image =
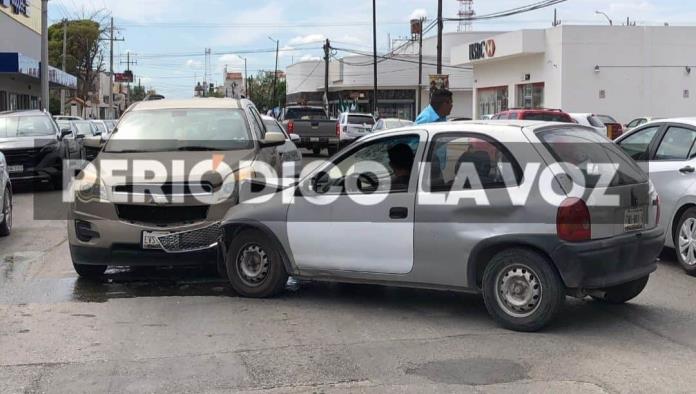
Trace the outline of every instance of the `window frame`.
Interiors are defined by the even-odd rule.
[[[428,163],[434,152],[437,141],[442,138],[452,137],[459,138],[476,138],[489,143],[509,158],[514,171],[517,182],[516,186],[518,187],[524,183],[524,172],[517,159],[507,147],[498,140],[488,135],[474,132],[458,131],[453,132],[447,132],[438,134],[430,138],[423,162]],[[511,188],[503,182],[503,184],[492,187],[486,187],[484,184],[482,189],[462,189],[471,191],[480,190],[501,190]],[[451,188],[448,190],[434,190],[431,184],[429,188],[424,192],[435,193],[448,193],[452,192]]]
[[[639,163],[649,162],[654,160],[654,156],[656,152],[658,144],[658,138],[661,142],[661,136],[663,132],[665,125],[650,125],[652,126],[642,127],[634,131],[633,131],[624,138],[617,142],[617,144],[628,156],[628,153],[623,149],[623,145],[626,140],[640,133],[648,130],[653,128],[657,128],[657,130],[653,136],[647,147],[647,158],[644,160],[638,160],[634,159],[630,156],[633,160]]]
[[[688,153],[686,158],[682,159],[657,159],[657,153],[659,149],[667,135],[670,129],[674,128],[678,128],[688,130],[696,134],[696,130],[693,126],[689,127],[688,125],[678,124],[674,124],[670,123],[662,126],[661,130],[658,131],[659,137],[659,141],[656,142],[651,157],[650,161],[657,162],[681,162],[688,161],[694,159],[694,157],[696,146],[696,137],[694,140]]]

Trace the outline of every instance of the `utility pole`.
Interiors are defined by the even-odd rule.
[[[418,84],[418,88],[417,103],[418,107],[416,113],[416,117],[422,109],[422,82],[423,60],[423,50],[422,52],[423,44],[423,25],[425,18],[421,18],[420,21],[419,46],[419,65]]]
[[[268,37],[270,40],[275,42],[276,44],[276,52],[275,71],[273,81],[273,94],[272,98],[271,103],[272,108],[275,108],[277,97],[277,89],[278,69],[279,47],[279,40],[276,40],[270,37]]]
[[[62,60],[62,71],[65,72],[66,70],[66,66],[67,44],[67,19],[63,19],[63,37]],[[65,104],[66,94],[65,89],[61,88],[60,95],[60,114],[63,115],[65,114]]]
[[[373,100],[373,115],[377,116],[378,102],[378,98],[377,96],[378,92],[378,78],[377,71],[378,73],[377,58],[377,39],[376,16],[376,0],[373,0],[373,71],[374,77]]]
[[[49,110],[49,74],[48,37],[48,0],[41,0],[41,28],[42,32],[41,41],[41,64],[40,68],[41,84],[41,108],[47,111]]]
[[[328,114],[329,108],[329,72],[330,50],[330,40],[326,38],[326,42],[323,48],[324,49],[325,73],[324,88],[324,92],[325,102],[324,100],[325,109]]]
[[[247,58],[244,58],[245,69],[244,70],[244,80],[245,78],[244,87],[245,95],[248,99],[249,96],[248,87],[247,80],[248,82],[247,67]]]
[[[437,74],[442,74],[442,53],[443,47],[442,49],[443,42],[442,44],[443,36],[443,0],[438,0],[438,14],[437,18],[438,18],[437,22],[438,26],[437,47]]]
[[[127,60],[125,64],[126,64],[126,70],[130,72],[131,71],[130,68],[131,64],[137,64],[137,61],[131,61],[130,56],[130,52],[131,51],[127,52]],[[130,101],[130,82],[128,82],[127,85],[127,93],[128,101]],[[120,63],[123,64],[123,62]]]
[[[109,56],[110,60],[109,77],[109,103],[111,106],[112,110],[114,110],[114,102],[113,98],[114,96],[113,92],[114,78],[114,41],[126,41],[123,38],[119,39],[114,38],[114,33],[115,31],[113,17],[110,17],[110,25],[109,32],[110,30],[109,38],[100,40],[105,41],[109,41],[110,52]],[[114,112],[114,116],[116,115]]]

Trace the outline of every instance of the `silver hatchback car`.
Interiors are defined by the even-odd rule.
[[[289,275],[301,279],[378,284],[482,293],[489,314],[501,325],[514,330],[534,331],[546,326],[561,307],[566,296],[591,297],[608,303],[624,303],[639,295],[645,287],[662,246],[663,234],[657,227],[659,200],[645,172],[614,144],[591,129],[572,124],[510,121],[456,122],[382,132],[367,136],[302,177],[298,184],[247,200],[230,209],[223,222],[224,238],[220,244],[230,282],[239,294],[249,297],[270,297],[282,291]]]

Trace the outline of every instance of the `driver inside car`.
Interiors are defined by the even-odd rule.
[[[400,143],[388,149],[389,165],[392,169],[391,184],[391,191],[404,191],[408,189],[410,178],[410,176],[414,161],[414,154],[412,149],[406,144]]]

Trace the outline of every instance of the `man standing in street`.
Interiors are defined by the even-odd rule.
[[[453,105],[452,92],[446,89],[437,89],[432,94],[429,106],[423,110],[420,115],[416,119],[416,125],[439,122],[445,122],[452,111]]]

